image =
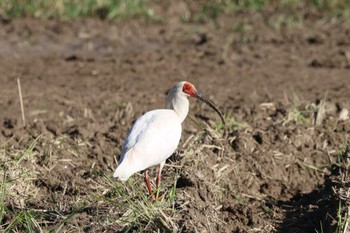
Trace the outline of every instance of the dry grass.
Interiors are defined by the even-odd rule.
[[[111,171],[105,174],[100,172],[94,180],[89,179],[83,184],[86,194],[79,194],[73,195],[69,194],[71,188],[67,181],[53,181],[66,184],[61,191],[54,191],[55,187],[49,188],[49,193],[45,192],[45,187],[40,185],[39,181],[50,175],[51,171],[62,162],[67,165],[78,166],[74,160],[57,159],[61,150],[68,150],[75,151],[72,147],[62,142],[63,140],[48,141],[42,136],[37,138],[29,140],[28,148],[22,149],[17,149],[18,144],[11,141],[4,143],[0,150],[1,176],[0,217],[1,229],[6,232],[24,231],[29,232],[44,232],[48,231],[57,232],[63,229],[67,231],[82,229],[74,219],[81,214],[90,214],[96,220],[95,224],[106,227],[110,226],[116,229],[163,229],[167,231],[177,228],[173,222],[176,179],[172,188],[166,189],[163,197],[160,202],[155,202],[147,195],[146,190],[139,177],[130,180],[127,184],[123,184],[111,178]],[[43,154],[34,148],[46,147],[45,152],[50,155],[44,158]],[[31,208],[33,201],[37,206],[44,205],[43,208]],[[43,157],[46,165],[41,164]],[[95,215],[104,216],[99,218]],[[78,191],[80,187],[75,187]]]
[[[161,191],[165,196],[158,202],[151,201],[144,186],[142,175],[135,175],[125,184],[112,179],[113,165],[103,168],[102,164],[96,165],[97,161],[87,160],[93,146],[91,143],[65,136],[54,138],[42,135],[36,138],[27,138],[19,141],[11,140],[3,143],[0,148],[0,179],[2,183],[0,199],[0,228],[6,232],[40,232],[79,231],[90,230],[97,231],[121,229],[125,231],[180,231],[183,227],[182,217],[201,205],[207,210],[198,216],[191,215],[191,222],[199,218],[203,225],[195,225],[196,230],[201,231],[206,230],[215,231],[219,225],[224,229],[227,224],[222,218],[222,212],[232,205],[236,208],[248,208],[253,203],[259,206],[253,214],[262,217],[263,221],[252,229],[246,226],[246,230],[265,232],[276,231],[284,218],[284,212],[270,203],[270,198],[275,195],[264,191],[260,188],[275,184],[278,193],[280,183],[287,182],[283,176],[263,167],[276,168],[282,165],[287,169],[297,168],[301,175],[326,176],[331,166],[340,167],[339,186],[334,188],[340,199],[337,219],[339,232],[345,232],[348,227],[349,180],[348,147],[344,146],[337,161],[331,159],[324,163],[315,163],[311,160],[306,160],[296,154],[299,143],[305,141],[319,145],[324,144],[317,137],[305,136],[314,125],[303,122],[297,117],[288,117],[301,110],[299,101],[288,101],[284,121],[277,124],[269,122],[277,131],[267,133],[263,130],[254,128],[255,122],[240,123],[236,120],[233,113],[225,114],[228,125],[224,128],[214,121],[204,122],[196,118],[192,119],[197,131],[189,136],[180,147],[179,158],[167,163],[165,174],[166,181]],[[131,105],[127,104],[116,107],[115,116],[118,120],[135,115]],[[281,135],[287,127],[298,132],[288,137],[277,138],[285,144],[277,150],[273,135]],[[187,189],[176,189],[178,179],[183,180],[185,176],[196,189],[189,194]],[[277,111],[274,103],[260,105],[261,111]],[[338,143],[321,148],[322,150],[335,151]],[[312,121],[313,114],[303,114],[308,123]],[[74,171],[75,175],[64,176],[68,171]],[[264,119],[259,119],[260,124],[266,123]]]
[[[339,197],[339,204],[337,214],[337,226],[336,233],[346,233],[350,230],[349,226],[350,222],[350,178],[349,174],[350,168],[350,145],[348,141],[344,146],[340,149],[339,154],[337,161],[334,166],[339,172],[338,181],[337,179],[338,185],[334,189],[335,194]]]

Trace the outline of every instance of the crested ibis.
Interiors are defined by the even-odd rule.
[[[145,181],[149,194],[152,195],[152,190],[148,173],[147,168],[156,165],[160,165],[157,176],[156,183],[157,191],[159,187],[161,178],[161,173],[166,161],[175,151],[179,143],[182,129],[181,124],[187,116],[189,109],[189,101],[187,97],[194,97],[204,102],[218,113],[223,124],[225,124],[223,116],[219,109],[215,105],[214,103],[205,98],[203,94],[198,91],[192,83],[186,81],[182,81],[175,84],[171,89],[166,98],[166,109],[159,109],[147,112],[136,120],[130,130],[123,146],[118,166],[115,171],[113,176],[122,181],[126,181],[131,176],[135,173],[140,171],[145,170]]]

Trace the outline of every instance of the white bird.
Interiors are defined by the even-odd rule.
[[[152,190],[147,169],[152,166],[160,164],[156,182],[156,188],[159,188],[161,177],[161,172],[165,164],[166,159],[170,157],[175,151],[179,143],[182,129],[181,124],[187,116],[189,109],[189,105],[188,96],[194,97],[206,103],[218,113],[221,119],[223,124],[225,124],[222,114],[216,106],[210,101],[205,98],[190,82],[183,81],[174,85],[166,97],[166,109],[160,109],[147,112],[136,120],[130,130],[123,146],[118,166],[114,173],[113,177],[119,178],[119,180],[124,181],[128,180],[134,173],[145,170],[145,180],[149,194],[152,195]]]

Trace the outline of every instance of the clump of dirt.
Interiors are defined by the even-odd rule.
[[[350,125],[348,121],[339,121],[336,115],[328,115],[320,127],[316,127],[311,122],[311,118],[307,118],[311,123],[288,119],[291,106],[276,106],[269,104],[274,109],[267,111],[260,108],[249,118],[244,129],[237,130],[236,126],[225,130],[230,133],[223,138],[221,134],[209,128],[203,132],[202,139],[196,140],[184,149],[183,168],[179,175],[186,177],[186,183],[195,184],[188,188],[191,190],[190,200],[185,209],[185,216],[192,216],[192,222],[207,222],[201,226],[193,225],[189,221],[185,228],[191,231],[204,231],[209,230],[221,232],[248,232],[253,229],[265,232],[311,232],[322,228],[328,232],[334,232],[337,226],[336,218],[340,200],[339,196],[332,191],[337,182],[332,181],[339,175],[334,168],[342,148],[348,141],[348,135]],[[312,116],[311,112],[303,111],[299,105],[299,113]]]
[[[339,156],[349,142],[350,123],[347,116],[338,119],[341,112],[350,108],[349,101],[348,63],[346,59],[350,46],[347,41],[349,29],[341,24],[324,24],[308,21],[301,27],[275,30],[262,23],[258,15],[251,17],[251,12],[235,16],[225,14],[217,19],[215,29],[208,24],[183,23],[172,19],[161,23],[151,23],[142,19],[120,22],[110,22],[91,19],[72,21],[43,21],[32,19],[14,20],[0,26],[0,55],[2,62],[0,68],[2,88],[0,120],[1,170],[6,171],[0,177],[12,185],[6,198],[6,207],[9,212],[43,210],[41,227],[47,230],[56,230],[57,224],[63,221],[62,228],[67,231],[78,228],[90,232],[125,230],[119,220],[128,213],[115,202],[106,202],[104,197],[114,197],[116,191],[108,185],[128,129],[134,120],[145,111],[164,106],[165,93],[177,81],[188,80],[217,103],[225,114],[227,125],[222,129],[215,114],[195,100],[191,100],[191,111],[183,126],[183,135],[178,152],[172,156],[164,170],[163,190],[170,190],[176,178],[176,194],[171,217],[172,227],[182,232],[310,232],[314,231],[333,232],[338,227],[337,213],[340,202],[344,207],[347,200],[340,195],[347,187],[348,182],[338,178],[344,175],[340,167]],[[23,128],[16,79],[20,77],[27,125]],[[322,115],[318,114],[321,100],[326,103]],[[246,25],[243,31],[232,30],[232,26]],[[6,215],[1,224],[7,224],[14,219]],[[136,185],[141,186],[142,178],[135,175]],[[75,212],[74,218],[65,219]],[[131,226],[136,232],[138,226]]]

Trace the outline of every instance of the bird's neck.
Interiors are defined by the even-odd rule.
[[[187,115],[189,110],[189,101],[186,96],[181,95],[177,95],[173,96],[171,95],[167,97],[166,106],[167,109],[171,109],[175,111],[179,117],[180,121],[183,122]]]

